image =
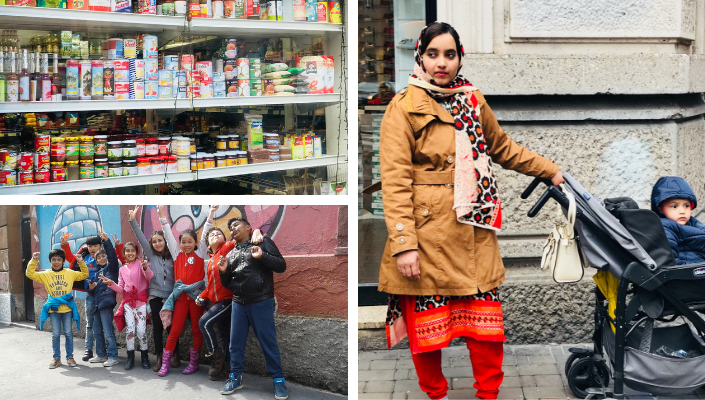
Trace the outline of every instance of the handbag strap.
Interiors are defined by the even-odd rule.
[[[577,210],[576,201],[572,193],[571,193],[565,188],[564,184],[561,184],[560,187],[563,192],[569,200],[569,204],[567,216],[568,224],[566,227],[567,232],[566,233],[571,240],[574,236],[574,226],[576,218]]]

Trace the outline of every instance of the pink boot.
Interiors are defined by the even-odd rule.
[[[162,359],[162,363],[161,367],[158,372],[158,376],[163,377],[167,375],[169,371],[170,366],[170,362],[173,354],[173,351],[169,351],[165,349],[163,352]]]
[[[199,365],[198,361],[199,359],[200,349],[196,349],[192,348],[190,350],[190,362],[188,366],[184,369],[183,374],[192,374],[199,370]]]

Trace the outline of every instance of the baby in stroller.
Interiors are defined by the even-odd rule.
[[[651,197],[651,208],[660,218],[677,264],[682,265],[705,262],[705,226],[691,215],[692,210],[697,206],[697,199],[691,187],[682,177],[666,176],[659,179],[653,187]]]

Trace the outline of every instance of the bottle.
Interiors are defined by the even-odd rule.
[[[22,68],[19,76],[20,90],[19,95],[22,102],[30,102],[30,76],[29,69],[28,54],[26,49],[24,49],[22,55]]]
[[[6,100],[6,77],[4,74],[4,54],[1,50],[0,53],[0,102],[5,102]]]
[[[39,70],[39,63],[40,53],[34,53],[31,57],[30,61],[32,72],[30,76],[30,101],[41,101],[40,75]]]
[[[10,51],[10,73],[6,76],[7,80],[7,87],[6,91],[7,95],[7,102],[19,102],[19,77],[15,72],[16,68],[15,59],[15,53]]]
[[[41,55],[41,64],[40,62],[41,70],[41,101],[52,101],[52,82],[50,74],[49,76],[48,59],[48,54],[45,53]]]
[[[51,88],[51,101],[62,101],[61,86],[61,80],[59,72],[58,61],[58,52],[53,55],[53,74]]]

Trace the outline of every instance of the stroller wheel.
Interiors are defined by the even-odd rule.
[[[569,386],[577,398],[585,398],[589,395],[586,390],[591,387],[600,388],[609,384],[609,371],[604,362],[595,362],[592,357],[583,357],[574,362],[567,375]]]
[[[575,361],[579,359],[584,358],[589,356],[589,354],[575,353],[571,353],[569,357],[567,359],[565,363],[565,375],[568,376],[569,371]]]

